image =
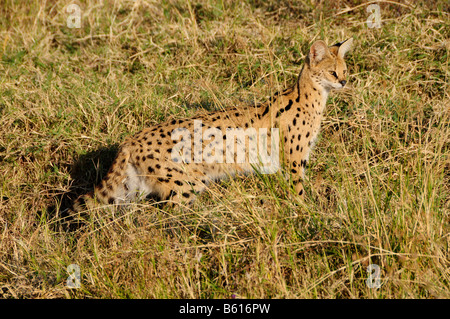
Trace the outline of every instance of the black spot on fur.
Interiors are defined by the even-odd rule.
[[[291,106],[292,106],[293,102],[292,100],[289,100],[289,102],[287,106],[285,107],[285,111],[286,111],[290,110]]]
[[[167,198],[170,198],[176,195],[178,193],[176,191],[172,190],[171,190]]]

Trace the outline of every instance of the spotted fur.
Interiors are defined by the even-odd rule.
[[[174,202],[192,202],[196,195],[204,191],[209,183],[240,173],[252,173],[255,168],[250,163],[232,164],[206,163],[212,155],[207,145],[211,142],[225,142],[227,128],[271,128],[276,127],[280,129],[282,150],[281,156],[291,173],[296,194],[302,196],[304,191],[301,183],[310,154],[318,135],[328,95],[331,89],[341,89],[346,83],[347,70],[344,55],[351,48],[352,38],[328,48],[323,41],[316,41],[311,47],[301,72],[295,85],[274,96],[265,103],[245,108],[231,108],[198,115],[192,118],[172,120],[143,130],[123,143],[107,175],[95,189],[93,195],[98,202],[105,204],[129,203],[148,196],[157,197],[162,200],[170,200]],[[202,134],[208,129],[216,127],[222,132],[222,141],[204,141],[200,151],[192,145],[191,152],[202,151],[203,161],[197,164],[192,160],[188,163],[172,159],[171,154],[176,142],[171,137],[175,129],[186,129],[194,133],[194,120],[202,120]],[[92,195],[85,195],[82,200],[91,199]]]

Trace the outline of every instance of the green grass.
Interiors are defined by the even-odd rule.
[[[0,213],[0,298],[229,298],[233,295],[245,298],[449,298],[450,126],[449,66],[450,28],[447,1],[418,1],[414,6],[381,2],[382,28],[368,29],[366,6],[362,1],[341,1],[330,5],[307,1],[192,1],[136,2],[130,1],[78,2],[83,13],[81,29],[67,28],[66,2],[8,0],[0,9]],[[142,202],[121,213],[105,208],[91,211],[78,226],[67,227],[64,210],[77,195],[87,192],[105,175],[120,142],[143,128],[173,118],[191,116],[200,108],[212,109],[265,101],[274,91],[294,83],[312,41],[323,38],[329,45],[353,36],[355,45],[347,59],[350,75],[348,89],[331,94],[322,129],[308,168],[305,203],[298,203],[286,196],[288,187],[281,174],[248,176],[214,185],[191,207],[160,208]],[[382,287],[370,290],[366,284],[368,264],[380,265]],[[68,265],[79,264],[81,271],[81,289],[66,288]]]

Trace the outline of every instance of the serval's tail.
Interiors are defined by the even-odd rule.
[[[95,187],[93,192],[82,195],[75,200],[73,206],[74,211],[79,212],[83,210],[92,209],[98,204],[106,205],[119,203],[125,199],[127,191],[125,182],[123,183],[126,177],[126,170],[130,156],[129,151],[124,146],[118,153],[107,174],[99,184]]]

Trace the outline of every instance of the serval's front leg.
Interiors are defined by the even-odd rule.
[[[303,158],[303,160],[296,161],[298,160],[292,160],[294,161],[288,163],[288,166],[291,174],[294,193],[302,199],[304,198],[304,192],[303,181],[304,179],[307,160]]]

